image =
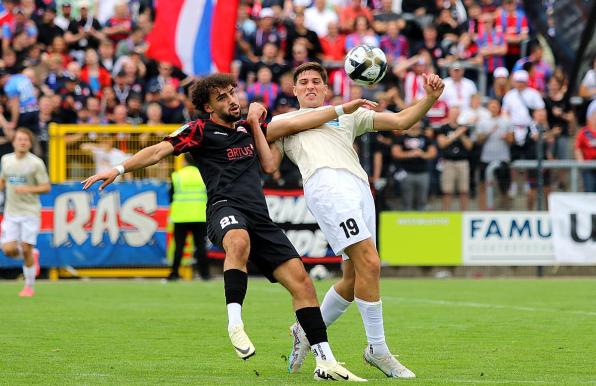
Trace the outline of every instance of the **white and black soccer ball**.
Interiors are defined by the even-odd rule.
[[[385,76],[387,69],[387,60],[385,54],[381,49],[369,45],[363,44],[355,47],[350,50],[345,57],[344,68],[347,75],[357,84],[367,86],[372,85],[378,82]]]
[[[309,272],[310,278],[316,281],[323,280],[329,277],[329,271],[325,266],[321,264],[318,264],[311,268]]]

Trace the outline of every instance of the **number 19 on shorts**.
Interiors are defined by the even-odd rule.
[[[339,225],[343,230],[345,234],[346,238],[350,238],[352,236],[358,235],[360,231],[355,220],[353,218],[349,218],[344,222],[340,223]]]

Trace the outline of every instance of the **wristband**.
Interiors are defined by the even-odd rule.
[[[123,175],[125,173],[125,169],[123,165],[120,164],[120,165],[115,166],[114,169],[116,169],[118,171],[119,175]]]
[[[337,115],[339,117],[345,114],[344,110],[342,105],[338,105],[334,107]]]

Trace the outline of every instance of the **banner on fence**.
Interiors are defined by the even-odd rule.
[[[549,212],[553,226],[553,235],[554,253],[558,264],[596,264],[596,193],[552,193],[549,197]]]

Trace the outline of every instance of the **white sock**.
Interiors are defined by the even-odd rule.
[[[366,332],[368,342],[373,354],[378,355],[383,355],[388,353],[389,351],[385,341],[382,310],[382,301],[380,300],[376,302],[370,302],[355,298],[356,303],[360,312]]]
[[[316,361],[323,360],[328,361],[335,362],[336,360],[332,352],[328,342],[322,342],[311,346],[311,350],[313,353],[315,357]]]
[[[243,327],[243,323],[241,315],[242,306],[238,303],[229,303],[228,305],[227,303],[228,321],[228,329],[230,329],[235,326],[238,325],[242,325]]]
[[[35,284],[35,280],[36,270],[34,265],[30,267],[23,266],[23,271],[25,279],[25,285],[32,288]]]
[[[333,286],[327,291],[327,292],[322,302],[320,307],[322,315],[324,322],[327,327],[336,321],[347,309],[352,303],[352,302],[345,299],[340,295],[337,292]]]

